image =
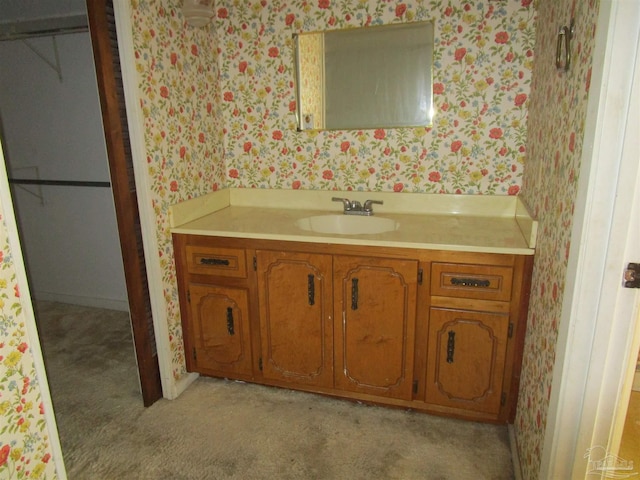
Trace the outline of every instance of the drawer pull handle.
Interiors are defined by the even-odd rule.
[[[315,304],[315,279],[313,274],[309,274],[308,277],[308,302],[311,307]]]
[[[451,279],[451,285],[458,286],[479,287],[483,287],[485,288],[490,286],[490,280],[485,280],[473,278],[457,278],[455,277]]]
[[[353,310],[357,310],[358,308],[358,278],[353,278],[352,280],[351,309]]]
[[[454,362],[455,338],[455,332],[453,331],[449,331],[448,333],[447,350],[447,356],[446,361],[450,364]]]
[[[227,307],[227,330],[229,335],[231,336],[235,334],[234,324],[233,311],[232,307]]]
[[[227,259],[213,258],[201,258],[200,260],[200,264],[206,265],[223,266],[229,266],[231,262]]]

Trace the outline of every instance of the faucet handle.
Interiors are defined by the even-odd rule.
[[[342,202],[344,207],[344,211],[350,211],[351,209],[351,202],[346,198],[336,197],[332,197],[332,201],[337,202]]]
[[[364,204],[363,209],[366,212],[371,212],[373,211],[372,204],[377,204],[382,205],[383,203],[383,201],[377,200],[366,200]]]

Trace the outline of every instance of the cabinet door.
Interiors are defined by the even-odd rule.
[[[191,332],[194,350],[185,354],[191,355],[196,371],[211,374],[239,374],[250,375],[252,371],[251,345],[249,325],[248,292],[244,289],[200,284],[189,284]]]
[[[335,317],[334,323],[336,360],[335,365],[335,386],[343,390],[411,400],[412,392],[417,282],[418,261],[345,256],[334,256],[334,284],[336,292]]]
[[[274,251],[257,251],[258,283],[263,374],[265,378],[299,384],[332,387],[333,383],[333,335],[331,319],[333,298],[331,272],[331,255],[297,253]]]
[[[426,400],[429,403],[493,414],[498,414],[500,410],[508,333],[509,317],[505,314],[431,308],[430,313]]]

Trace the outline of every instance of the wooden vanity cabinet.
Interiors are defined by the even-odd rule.
[[[188,243],[186,236],[174,236],[174,241],[185,351],[185,358],[188,370],[216,376],[226,376],[244,379],[252,379],[252,348],[250,320],[251,316],[250,305],[251,290],[248,283],[246,253],[244,249],[217,247],[207,245],[209,237],[192,237]]]
[[[533,256],[308,243],[177,234],[173,235],[187,367],[189,371],[321,393],[470,419],[503,423],[514,421]]]
[[[446,412],[456,413],[473,412],[481,418],[502,421],[513,421],[520,369],[520,358],[526,320],[526,298],[521,294],[526,291],[528,296],[528,275],[530,271],[530,260],[520,256],[483,254],[474,256],[474,263],[465,263],[465,257],[444,261],[431,262],[425,401],[433,408]]]

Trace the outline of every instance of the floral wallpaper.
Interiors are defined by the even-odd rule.
[[[222,0],[217,2],[215,29],[220,38],[221,108],[226,130],[224,144],[228,183],[231,187],[422,192],[426,193],[515,194],[520,190],[526,150],[526,119],[533,57],[535,11],[530,0],[485,1],[481,0],[346,1],[324,0],[278,0],[247,2]],[[357,131],[297,132],[295,128],[295,93],[293,63],[293,33],[424,20],[435,21],[434,84],[436,115],[432,126],[427,128],[382,129]]]
[[[25,325],[26,320],[22,310],[23,302],[31,300],[21,298],[20,287],[17,282],[14,260],[8,238],[3,207],[0,203],[0,419],[0,479],[46,478],[51,479],[57,478],[47,425],[45,419],[40,386]]]
[[[144,119],[147,166],[157,224],[158,253],[163,275],[174,377],[178,380],[185,372],[184,355],[168,216],[168,206],[225,187],[305,189],[330,189],[438,193],[493,194],[517,194],[521,187],[526,151],[526,124],[535,32],[535,12],[531,0],[429,0],[395,1],[361,0],[348,2],[332,0],[217,0],[212,25],[199,29],[185,25],[179,0],[130,0],[141,111]],[[436,117],[432,127],[353,131],[297,132],[295,126],[295,95],[292,33],[423,20],[435,21],[434,86]]]
[[[130,4],[133,29],[134,51],[139,82],[139,102],[144,122],[147,169],[156,221],[159,262],[163,273],[164,294],[172,355],[173,375],[178,380],[185,372],[184,352],[168,213],[169,206],[191,198],[200,196],[225,186],[225,172],[223,160],[223,132],[219,107],[221,103],[218,81],[219,77],[216,42],[211,28],[196,28],[185,25],[181,10],[182,2],[170,0],[132,0]]]
[[[530,307],[517,418],[515,424],[518,449],[525,479],[537,479],[544,438],[555,356],[558,331],[570,245],[570,237],[580,166],[587,103],[590,85],[595,29],[599,6],[599,0],[578,1],[572,0],[539,0],[536,50],[536,66],[532,83],[529,109],[528,152],[521,196],[539,221],[539,228]],[[571,18],[575,18],[575,30],[572,49],[573,63],[569,72],[557,72],[555,66],[556,40],[559,26],[569,24]]]

